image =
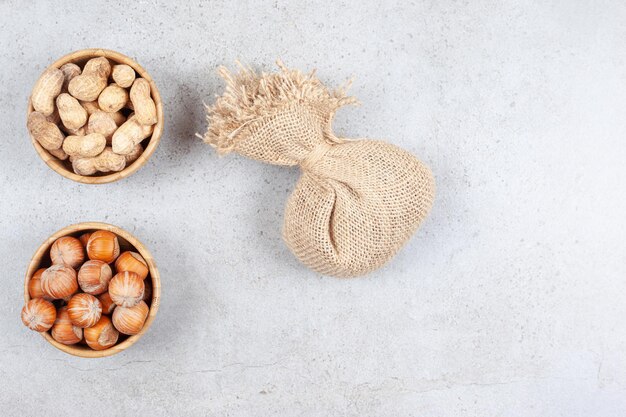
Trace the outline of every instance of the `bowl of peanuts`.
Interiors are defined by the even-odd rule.
[[[51,169],[65,177],[84,184],[99,184],[113,182],[129,176],[144,165],[158,146],[163,130],[163,113],[161,97],[156,85],[145,69],[132,59],[118,52],[102,49],[84,49],[69,54],[59,59],[47,68],[36,82],[29,99],[27,125],[31,140],[38,154]]]

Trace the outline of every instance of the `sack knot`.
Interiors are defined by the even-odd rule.
[[[310,170],[321,160],[331,148],[333,146],[325,142],[322,142],[315,146],[312,151],[309,152],[306,156],[300,163],[301,168],[305,170]]]

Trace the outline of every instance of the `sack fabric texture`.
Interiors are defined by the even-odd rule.
[[[418,228],[431,209],[435,191],[434,180],[430,169],[405,150],[385,142],[365,139],[354,140],[336,137],[332,131],[332,120],[337,108],[357,101],[346,95],[346,87],[331,91],[320,82],[314,72],[307,74],[288,69],[279,61],[280,72],[259,74],[243,65],[236,75],[221,67],[219,72],[226,82],[226,89],[213,106],[207,106],[208,131],[202,139],[222,153],[235,152],[247,157],[274,165],[300,166],[302,174],[286,205],[284,216],[283,237],[289,248],[301,262],[319,273],[341,277],[359,276],[379,268],[393,257]]]

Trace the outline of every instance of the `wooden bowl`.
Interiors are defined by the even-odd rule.
[[[128,232],[118,227],[109,224],[96,222],[87,222],[65,227],[52,235],[41,245],[33,256],[26,273],[24,287],[24,299],[26,304],[30,299],[28,284],[31,277],[39,268],[50,266],[49,252],[54,240],[64,236],[72,236],[77,237],[86,232],[92,232],[98,230],[107,230],[117,235],[120,246],[120,252],[131,250],[138,252],[147,262],[149,269],[149,276],[145,279],[151,279],[153,290],[148,316],[142,329],[137,335],[127,336],[120,333],[120,341],[112,347],[104,350],[96,351],[83,344],[69,345],[64,345],[53,339],[49,331],[40,333],[48,342],[57,348],[71,355],[88,358],[96,358],[109,356],[120,352],[135,344],[148,329],[154,320],[160,304],[160,276],[152,255],[141,242]]]
[[[37,152],[47,165],[62,176],[81,183],[90,184],[100,184],[113,182],[128,177],[144,165],[153,153],[158,145],[163,131],[163,114],[162,101],[157,86],[145,69],[132,59],[118,52],[102,49],[84,49],[66,55],[54,62],[50,67],[58,68],[67,63],[74,63],[82,66],[88,60],[95,57],[105,57],[110,60],[112,64],[126,64],[134,69],[137,75],[149,81],[151,89],[151,96],[155,103],[157,111],[157,120],[152,136],[142,141],[144,151],[137,160],[119,172],[107,173],[97,173],[91,176],[84,176],[74,173],[68,160],[62,161],[54,157],[35,140],[31,136],[31,141]],[[28,114],[35,110],[29,97]]]

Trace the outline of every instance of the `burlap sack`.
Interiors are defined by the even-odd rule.
[[[429,169],[408,152],[385,142],[369,140],[348,140],[336,137],[331,130],[332,117],[339,107],[356,101],[345,95],[345,88],[330,92],[313,73],[306,75],[296,70],[289,70],[279,63],[281,72],[259,75],[243,66],[236,76],[223,67],[218,71],[226,81],[226,90],[213,106],[207,106],[209,128],[203,139],[223,154],[233,151],[250,158],[276,165],[300,165],[302,175],[287,203],[284,218],[283,238],[299,260],[319,273],[342,277],[361,275],[378,268],[390,260],[416,230],[431,209],[435,188],[433,177]]]

